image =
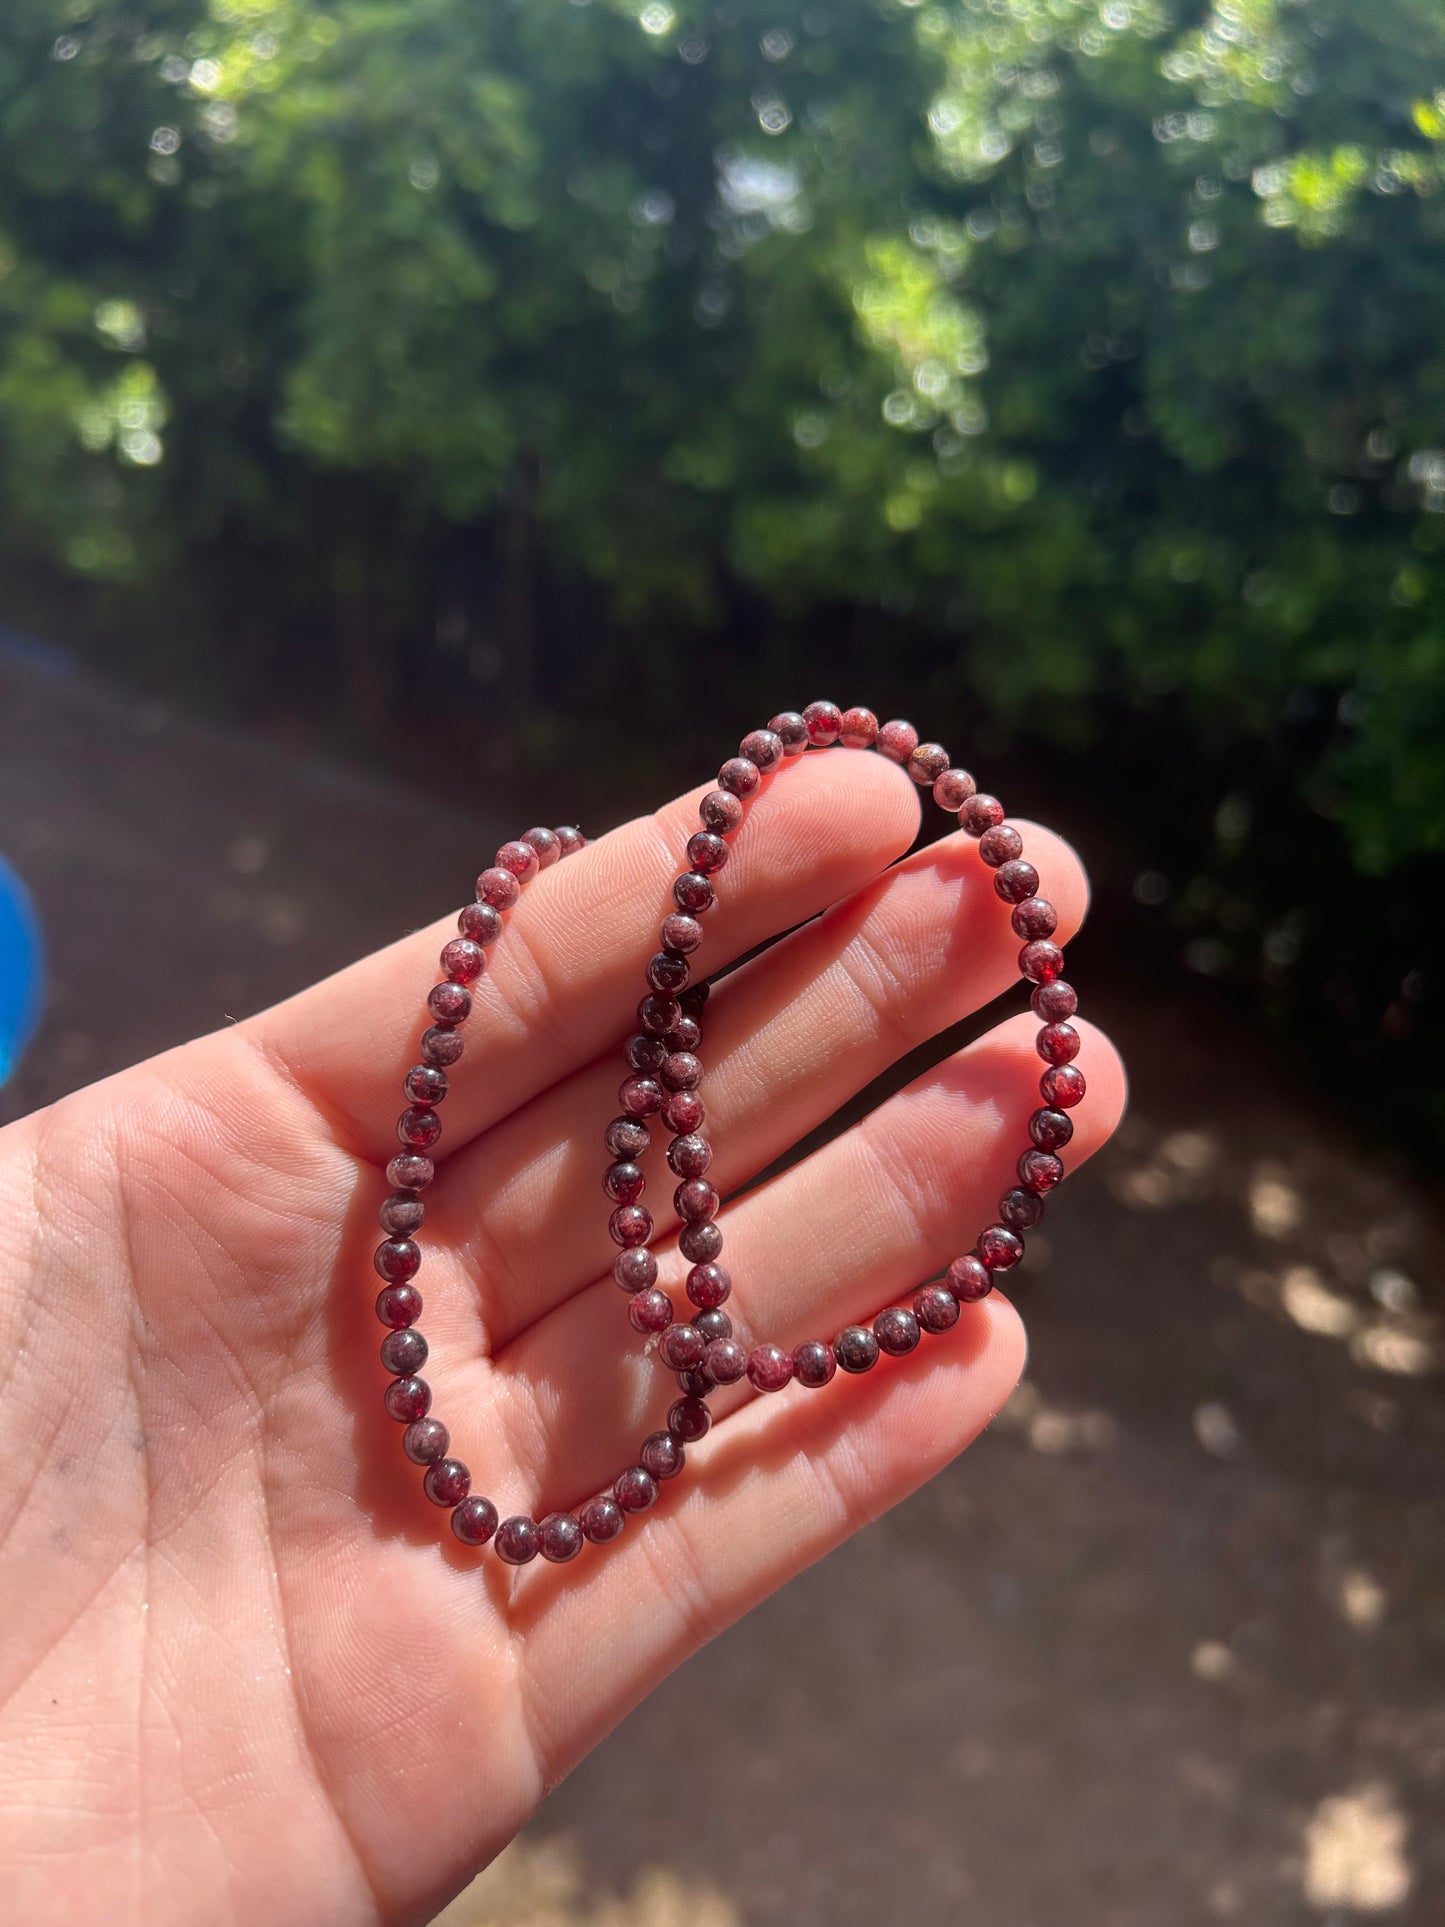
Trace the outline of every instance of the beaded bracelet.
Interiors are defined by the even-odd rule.
[[[905,721],[880,724],[869,710],[816,702],[748,734],[699,805],[701,828],[687,841],[687,866],[677,878],[637,1012],[638,1030],[623,1047],[628,1069],[619,1091],[620,1114],[606,1127],[603,1188],[613,1206],[608,1229],[619,1250],[612,1267],[634,1330],[656,1340],[656,1355],[677,1377],[681,1396],[611,1486],[574,1511],[500,1519],[492,1501],[471,1491],[469,1469],[449,1453],[449,1430],[430,1413],[431,1389],[419,1374],[429,1350],[415,1323],[421,1312],[419,1231],[450,1069],[461,1057],[474,984],[523,887],[541,871],[585,846],[577,828],[534,828],[499,849],[439,959],[443,978],[429,993],[419,1063],[406,1073],[398,1134],[404,1149],[386,1167],[393,1192],[381,1206],[377,1314],[388,1330],[380,1356],[392,1378],[383,1396],[430,1500],[449,1510],[453,1534],[466,1546],[492,1544],[503,1562],[523,1566],[539,1554],[557,1564],[619,1536],[628,1514],[645,1511],[712,1423],[708,1394],[746,1378],[759,1393],[827,1386],[838,1369],[857,1375],[958,1323],[961,1304],[981,1299],[1024,1254],[1023,1234],[1043,1216],[1044,1198],[1065,1175],[1058,1152],[1074,1135],[1069,1110],[1083,1098],[1074,988],[1062,980],[1064,954],[1051,940],[1058,918],[999,803]],[[834,745],[877,751],[896,762],[975,838],[1022,945],[1017,962],[1041,1025],[1035,1044],[1045,1067],[1016,1180],[972,1248],[904,1306],[887,1307],[871,1322],[789,1348],[764,1342],[745,1353],[724,1308],[732,1283],[721,1263],[720,1195],[705,1177],[713,1154],[703,1129],[701,1021],[709,986],[690,981],[703,927],[748,800],[786,763]],[[666,1161],[679,1181],[673,1200],[692,1316],[684,1323],[658,1280],[642,1164],[655,1115],[671,1134]]]

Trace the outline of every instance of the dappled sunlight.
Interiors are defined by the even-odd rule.
[[[1401,1905],[1408,1898],[1414,1880],[1407,1852],[1408,1824],[1386,1786],[1374,1784],[1320,1801],[1304,1831],[1303,1891],[1308,1904],[1321,1910],[1348,1909],[1364,1913],[1384,1913]]]
[[[666,1867],[648,1867],[635,1877],[624,1896],[601,1894],[585,1872],[579,1853],[568,1839],[524,1836],[507,1848],[435,1921],[432,1927],[742,1927],[742,1912],[715,1888]]]
[[[1115,1444],[1119,1428],[1108,1412],[1093,1408],[1071,1408],[1049,1402],[1033,1381],[1023,1379],[994,1421],[996,1429],[1021,1436],[1034,1451],[1046,1456],[1105,1452]]]

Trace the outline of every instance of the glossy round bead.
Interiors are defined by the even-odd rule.
[[[408,1071],[403,1081],[404,1093],[413,1105],[422,1107],[435,1106],[445,1099],[448,1089],[448,1080],[443,1070],[419,1063]]]
[[[701,1026],[696,1018],[685,1012],[676,1025],[666,1034],[665,1043],[670,1054],[676,1052],[695,1053],[701,1041]]]
[[[501,913],[489,903],[475,902],[464,906],[458,917],[458,928],[461,935],[480,945],[494,944],[500,936],[504,927]]]
[[[685,1180],[675,1189],[673,1200],[674,1208],[679,1218],[688,1224],[698,1224],[706,1222],[714,1217],[720,1205],[720,1197],[715,1188],[703,1178]]]
[[[970,834],[980,838],[988,830],[1002,824],[1005,814],[1003,806],[998,799],[985,793],[976,793],[964,805],[960,815],[961,826]]]
[[[796,1380],[807,1389],[818,1389],[830,1383],[837,1371],[837,1361],[832,1347],[822,1341],[811,1340],[800,1343],[793,1352],[793,1369]]]
[[[716,1389],[713,1381],[704,1366],[696,1370],[676,1374],[676,1382],[680,1391],[689,1396],[705,1399]]]
[[[420,1044],[420,1055],[424,1063],[442,1069],[452,1066],[461,1058],[465,1047],[463,1038],[454,1030],[441,1026],[433,1025],[424,1032]]]
[[[613,1482],[613,1496],[624,1512],[633,1513],[645,1510],[654,1503],[658,1495],[657,1481],[642,1465],[625,1468]]]
[[[705,1108],[702,1100],[696,1091],[682,1091],[666,1095],[661,1114],[663,1122],[669,1130],[680,1136],[684,1136],[696,1132],[705,1120]]]
[[[842,715],[839,738],[845,748],[863,750],[870,749],[876,743],[879,731],[879,720],[872,711],[863,707],[851,707]]]
[[[659,934],[661,943],[667,950],[684,955],[690,954],[701,945],[704,930],[694,917],[677,912],[666,917],[661,925]]]
[[[459,937],[448,942],[440,954],[439,965],[448,981],[465,985],[470,984],[480,977],[486,966],[486,953],[479,944],[465,937]]]
[[[634,1330],[644,1334],[654,1334],[664,1331],[673,1321],[674,1315],[671,1300],[667,1293],[655,1286],[640,1291],[631,1299],[628,1309],[629,1320]]]
[[[679,1237],[678,1247],[684,1257],[693,1265],[715,1262],[723,1247],[722,1231],[714,1219],[700,1223],[686,1224]]]
[[[680,1372],[694,1371],[702,1364],[708,1342],[707,1336],[694,1325],[687,1323],[674,1323],[661,1333],[658,1346],[658,1357],[669,1369]]]
[[[761,774],[767,774],[777,769],[783,761],[784,747],[781,738],[769,729],[760,729],[749,732],[742,740],[739,747],[740,757],[753,764]]]
[[[526,1515],[516,1515],[505,1520],[497,1527],[493,1543],[496,1554],[504,1563],[516,1566],[524,1565],[535,1559],[540,1551],[540,1531],[535,1521]]]
[[[630,1161],[641,1157],[651,1145],[650,1131],[640,1118],[624,1115],[613,1119],[609,1124],[604,1135],[605,1148],[614,1159]]]
[[[993,1287],[992,1273],[976,1253],[968,1253],[952,1260],[945,1277],[945,1287],[961,1302],[974,1302],[988,1295]]]
[[[759,788],[761,781],[760,773],[756,765],[745,757],[739,756],[727,760],[721,767],[717,776],[718,787],[742,800],[752,796]]]
[[[427,1007],[433,1019],[439,1024],[455,1026],[464,1023],[471,1013],[473,1001],[471,994],[464,985],[448,981],[434,985],[427,998]]]
[[[397,1125],[397,1134],[400,1142],[410,1148],[425,1150],[434,1145],[441,1135],[442,1127],[441,1120],[433,1109],[412,1107],[400,1115]]]
[[[554,1512],[543,1519],[538,1528],[538,1546],[542,1557],[553,1563],[567,1563],[582,1551],[584,1536],[579,1520],[573,1515],[565,1512]]]
[[[410,1378],[420,1371],[428,1356],[428,1347],[424,1336],[414,1328],[403,1328],[389,1332],[380,1347],[381,1362],[390,1374],[399,1378]]]
[[[397,1330],[409,1328],[421,1314],[423,1303],[421,1293],[410,1282],[386,1286],[377,1297],[375,1308],[379,1321],[390,1329]]]
[[[1023,840],[1018,831],[1011,826],[1001,824],[985,831],[979,840],[979,853],[983,862],[994,869],[1021,857],[1023,849]]]
[[[696,872],[685,872],[674,881],[672,893],[674,901],[681,910],[693,916],[704,913],[714,905],[716,898],[714,886],[708,877]]]
[[[719,835],[730,834],[738,828],[743,820],[744,812],[741,800],[725,788],[712,790],[704,795],[699,804],[699,817],[705,829]]]
[[[831,745],[837,741],[842,728],[843,714],[836,704],[821,699],[807,705],[802,713],[810,744],[820,747]]]
[[[644,1206],[633,1204],[619,1206],[611,1215],[609,1221],[609,1234],[615,1243],[625,1248],[637,1247],[649,1242],[653,1229],[653,1221],[651,1215]]]
[[[624,1048],[624,1055],[631,1069],[640,1075],[651,1076],[655,1074],[667,1054],[667,1048],[663,1038],[643,1032],[638,1032],[629,1037]]]
[[[524,832],[521,840],[532,848],[536,855],[539,867],[545,869],[559,860],[562,853],[560,840],[556,832],[547,827],[537,826]]]
[[[708,1140],[699,1134],[689,1133],[673,1138],[666,1155],[669,1166],[676,1175],[685,1179],[702,1177],[712,1162],[712,1149]]]
[[[658,1273],[656,1258],[643,1246],[621,1250],[613,1262],[613,1275],[616,1282],[625,1291],[632,1294],[644,1291],[655,1284]]]
[[[930,1285],[919,1290],[913,1298],[913,1314],[921,1330],[933,1334],[942,1334],[957,1324],[960,1316],[959,1300],[945,1285]]]
[[[748,1355],[746,1365],[747,1375],[752,1386],[761,1393],[773,1393],[781,1390],[791,1381],[793,1374],[792,1354],[772,1342],[756,1346]]]
[[[1036,984],[1046,984],[1061,976],[1065,961],[1063,951],[1047,940],[1037,940],[1025,944],[1019,953],[1018,964],[1021,976]]]
[[[1031,1115],[1028,1125],[1029,1135],[1034,1145],[1043,1150],[1058,1150],[1070,1143],[1074,1130],[1073,1122],[1064,1111],[1054,1108],[1041,1108]]]
[[[690,979],[690,968],[685,958],[667,951],[659,951],[650,959],[645,972],[646,981],[651,989],[657,993],[672,996],[686,987]]]
[[[421,1250],[414,1240],[406,1239],[387,1239],[374,1251],[374,1267],[381,1277],[391,1283],[403,1282],[413,1277],[419,1269],[421,1261]]]
[[[427,1415],[411,1423],[404,1432],[402,1441],[404,1453],[416,1465],[429,1465],[444,1458],[450,1443],[448,1429],[439,1419]]]
[[[423,1480],[423,1491],[434,1504],[445,1507],[454,1506],[468,1495],[470,1487],[470,1474],[468,1468],[459,1460],[444,1457],[430,1465]]]
[[[574,854],[585,847],[586,839],[578,827],[571,825],[557,827],[555,831],[563,857]]]
[[[664,1089],[672,1093],[696,1088],[703,1076],[703,1066],[698,1057],[689,1051],[679,1050],[668,1053],[658,1071],[658,1078]]]
[[[693,1327],[701,1333],[708,1342],[720,1339],[730,1339],[733,1335],[733,1325],[731,1317],[718,1307],[694,1313],[692,1321]]]
[[[431,1184],[435,1171],[434,1161],[423,1155],[405,1152],[392,1158],[386,1168],[386,1180],[398,1191],[421,1191]]]
[[[1002,900],[1011,904],[1017,904],[1035,895],[1039,885],[1039,876],[1035,867],[1022,858],[1004,863],[995,873],[994,886],[996,893]]]
[[[395,1379],[386,1389],[383,1400],[388,1414],[399,1423],[408,1424],[426,1415],[431,1405],[431,1389],[426,1381],[413,1375]]]
[[[889,760],[906,765],[918,745],[918,732],[911,724],[900,719],[894,719],[881,726],[876,739],[876,746],[879,753]]]
[[[383,1203],[378,1214],[381,1228],[394,1238],[409,1238],[422,1224],[425,1213],[425,1206],[420,1198],[399,1192],[386,1199]]]
[[[643,1468],[654,1480],[662,1481],[676,1476],[683,1468],[685,1456],[681,1440],[668,1429],[650,1434],[639,1449],[639,1460]]]
[[[809,743],[809,730],[804,716],[798,712],[782,712],[769,719],[767,727],[782,741],[785,756],[791,758],[805,751]]]
[[[1023,1255],[1023,1241],[1004,1224],[992,1224],[980,1233],[978,1241],[979,1254],[986,1266],[994,1272],[1011,1268],[1019,1262]]]
[[[872,1369],[879,1357],[879,1345],[874,1333],[865,1326],[848,1326],[838,1333],[833,1342],[833,1352],[838,1365],[848,1374],[860,1374]]]
[[[737,1383],[747,1372],[748,1355],[737,1341],[729,1337],[718,1337],[711,1340],[707,1347],[704,1363],[706,1371],[715,1383],[725,1385]],[[706,1314],[710,1316],[720,1316],[723,1314]]]
[[[653,1077],[637,1074],[624,1080],[619,1088],[618,1100],[623,1112],[634,1118],[644,1118],[661,1110],[664,1100],[664,1094],[660,1085]]]
[[[476,892],[477,900],[501,912],[506,912],[515,906],[520,894],[520,886],[517,878],[511,871],[500,867],[494,866],[483,871],[476,880]]]
[[[727,1300],[731,1291],[731,1278],[725,1268],[714,1262],[693,1266],[688,1272],[685,1287],[688,1298],[696,1306],[705,1311],[718,1308]]]
[[[1023,1232],[1033,1227],[1042,1219],[1044,1212],[1043,1200],[1035,1193],[1021,1187],[1009,1189],[999,1200],[999,1218],[1004,1225],[1015,1232]]]
[[[526,882],[536,875],[540,866],[537,853],[531,845],[520,839],[505,842],[496,853],[496,867],[507,871],[521,882]]]
[[[491,1539],[497,1528],[498,1516],[496,1508],[490,1500],[481,1495],[472,1494],[461,1500],[451,1512],[451,1528],[455,1537],[463,1544],[474,1547],[484,1545]]]
[[[933,791],[935,802],[942,808],[952,813],[958,813],[976,792],[976,782],[968,771],[950,767],[935,780]]]
[[[671,1405],[667,1414],[667,1430],[685,1443],[695,1442],[703,1437],[710,1428],[712,1420],[710,1410],[704,1401],[698,1397],[685,1395]]]
[[[918,745],[909,757],[906,767],[909,775],[916,784],[931,791],[935,782],[950,767],[950,757],[941,744],[929,742]]]
[[[579,1523],[584,1537],[593,1544],[606,1544],[616,1539],[625,1527],[625,1514],[611,1495],[603,1495],[589,1501],[579,1512]]]
[[[1062,1161],[1050,1152],[1032,1149],[1021,1154],[1016,1169],[1020,1184],[1027,1190],[1040,1194],[1048,1193],[1060,1182],[1065,1174]]]
[[[705,875],[713,875],[725,868],[730,856],[729,846],[721,837],[712,832],[698,831],[687,841],[686,852],[689,870]]]
[[[902,1356],[915,1349],[920,1341],[919,1325],[912,1312],[899,1307],[884,1309],[874,1320],[873,1332],[880,1349],[891,1356]]]
[[[1061,979],[1036,984],[1030,995],[1030,1007],[1034,1015],[1046,1022],[1066,1021],[1077,1012],[1078,998],[1074,987]]]
[[[1030,942],[1051,937],[1057,928],[1058,914],[1051,902],[1041,897],[1031,896],[1017,903],[1011,913],[1010,922],[1015,935]]]
[[[1040,1093],[1046,1104],[1055,1109],[1066,1110],[1081,1102],[1086,1092],[1086,1083],[1082,1072],[1074,1065],[1052,1066],[1040,1079]]]
[[[1069,1063],[1077,1056],[1081,1043],[1079,1032],[1069,1023],[1055,1023],[1044,1026],[1036,1035],[1035,1042],[1036,1051],[1042,1060],[1051,1065],[1061,1065]]]
[[[607,1167],[603,1177],[603,1191],[617,1204],[629,1204],[637,1202],[644,1193],[646,1181],[644,1172],[638,1164],[628,1161],[619,1161]],[[625,1239],[620,1241],[626,1244],[646,1242],[642,1240]]]
[[[637,1007],[637,1019],[643,1030],[663,1039],[679,1022],[682,1014],[680,1004],[675,996],[653,991],[642,998]]]

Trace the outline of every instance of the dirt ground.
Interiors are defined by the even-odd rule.
[[[1136,1096],[1120,1141],[1060,1198],[1017,1289],[1034,1347],[1026,1383],[976,1450],[676,1673],[551,1799],[525,1837],[442,1916],[448,1927],[934,1927],[967,1919],[998,1927],[1209,1927],[1218,1922],[1436,1927],[1445,1919],[1445,1363],[1438,1228],[1421,1193],[1353,1140],[1349,1121],[1302,1093],[1270,1047],[1186,979],[1143,997],[1096,941],[1078,975],[1130,1062]],[[354,771],[195,725],[116,695],[55,660],[0,647],[0,850],[32,886],[50,943],[50,1008],[41,1037],[0,1101],[4,1117],[271,1000],[460,900],[478,856],[516,826],[494,809],[468,817]],[[829,1683],[886,1655],[888,1686],[867,1710],[829,1713]]]

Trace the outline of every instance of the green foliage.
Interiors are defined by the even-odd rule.
[[[763,593],[783,627],[848,602],[906,612],[920,663],[944,657],[967,692],[1065,742],[1169,724],[1215,755],[1264,743],[1313,809],[1341,819],[1360,867],[1378,872],[1445,843],[1445,348],[1445,17],[1434,0],[943,0],[943,4],[514,0],[9,0],[0,23],[0,475],[6,546],[159,594],[184,580],[203,606],[216,552],[270,555],[268,623],[361,595],[415,626],[445,531],[498,524],[520,499],[544,559],[606,588],[616,624],[716,625],[741,585]]]

